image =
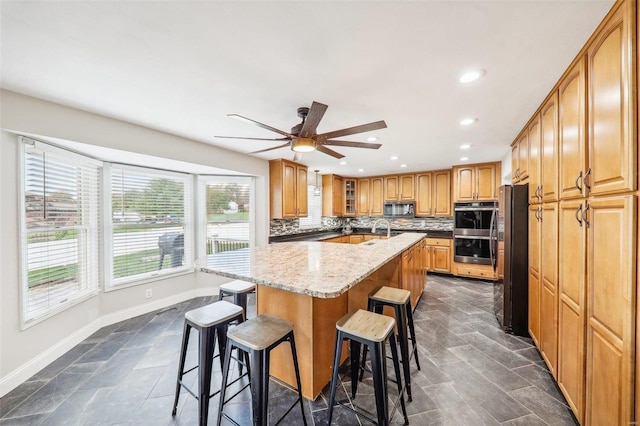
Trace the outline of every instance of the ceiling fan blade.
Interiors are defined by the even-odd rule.
[[[247,153],[249,154],[253,154],[265,152],[289,146],[291,144],[289,143],[285,143],[285,144],[274,147],[269,148],[256,151],[252,152]]]
[[[318,144],[316,146],[316,150],[323,153],[327,154],[339,159],[344,158],[344,155],[325,147],[325,146]]]
[[[267,130],[283,135],[283,136],[292,137],[292,135],[286,132],[267,125],[240,115],[236,114],[228,114],[228,116],[234,118],[254,124],[258,126]]]
[[[330,140],[325,140],[320,143],[324,145],[337,146],[353,147],[360,148],[376,149],[381,148],[382,144],[376,143],[352,142],[354,141]]]
[[[287,137],[283,138],[263,138],[245,137],[225,136],[214,136],[214,138],[225,138],[232,139],[253,140],[274,141],[290,141],[291,139]]]
[[[309,111],[305,120],[302,128],[300,132],[299,137],[308,138],[312,137],[315,133],[318,125],[326,111],[328,107],[327,105],[313,101],[312,105]]]
[[[384,121],[384,120],[379,121],[361,125],[343,129],[325,133],[317,135],[318,139],[324,140],[339,137],[361,133],[381,129],[388,127]]]

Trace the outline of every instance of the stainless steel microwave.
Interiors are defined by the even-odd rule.
[[[415,202],[385,202],[383,208],[383,214],[385,217],[408,218],[415,218]]]

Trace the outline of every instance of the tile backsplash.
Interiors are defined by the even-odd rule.
[[[313,228],[300,228],[299,219],[272,219],[270,222],[270,236],[288,235],[309,232],[336,230],[342,229],[349,222],[352,228],[371,228],[373,224],[379,217],[360,216],[351,218],[331,216],[323,216],[321,219],[321,226]],[[453,231],[453,217],[426,217],[413,219],[401,218],[395,219],[387,218],[391,224],[392,229],[421,230],[432,230]]]

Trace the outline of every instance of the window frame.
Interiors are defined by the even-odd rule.
[[[256,199],[255,195],[256,187],[256,180],[255,176],[247,175],[219,175],[201,174],[196,176],[197,182],[196,207],[198,219],[198,223],[196,239],[197,247],[197,264],[206,264],[207,253],[206,248],[207,237],[206,233],[208,220],[207,215],[207,203],[206,190],[208,182],[217,178],[235,178],[248,179],[250,188],[249,191],[250,206],[249,213],[249,248],[256,247]]]
[[[195,271],[194,264],[195,253],[194,249],[195,225],[194,197],[197,197],[193,184],[193,174],[186,173],[157,168],[112,162],[104,162],[102,187],[103,193],[103,232],[102,258],[103,274],[103,291],[106,293],[192,273]],[[131,276],[136,278],[113,278],[113,230],[114,232],[112,213],[112,177],[114,168],[122,170],[127,170],[137,173],[150,173],[164,175],[168,177],[184,179],[185,184],[184,197],[184,264],[178,268],[170,268],[166,270],[158,270]]]
[[[20,135],[18,139],[18,159],[19,187],[18,191],[19,221],[18,229],[20,238],[18,243],[19,247],[20,281],[19,289],[20,303],[20,329],[24,330],[48,319],[81,303],[98,295],[100,291],[100,285],[102,261],[99,248],[102,235],[101,222],[99,218],[88,225],[84,224],[75,226],[79,229],[86,228],[88,234],[83,244],[87,247],[91,245],[91,239],[95,244],[96,248],[87,251],[87,257],[91,257],[91,261],[86,265],[86,289],[80,290],[77,295],[54,307],[49,307],[37,316],[29,317],[28,312],[28,301],[29,263],[28,248],[29,230],[27,225],[26,202],[27,185],[26,178],[27,147],[50,153],[55,157],[60,157],[64,160],[77,161],[87,164],[93,163],[98,169],[95,205],[91,206],[82,205],[82,209],[91,208],[99,215],[102,211],[101,200],[101,186],[102,162],[88,156],[50,144],[45,143]]]

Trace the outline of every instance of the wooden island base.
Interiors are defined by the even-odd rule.
[[[336,322],[349,311],[359,308],[366,309],[368,293],[374,288],[382,285],[399,288],[402,280],[402,257],[400,254],[343,294],[334,298],[320,298],[262,285],[257,285],[257,313],[270,314],[291,321],[294,325],[294,333],[301,376],[302,392],[305,398],[314,400],[330,381],[336,334]],[[270,374],[283,382],[295,387],[295,375],[289,345],[281,345],[271,352]],[[343,347],[341,362],[344,362],[347,356],[347,348],[346,343]],[[390,308],[385,314],[393,316],[393,312]],[[424,272],[421,276],[424,284]]]

